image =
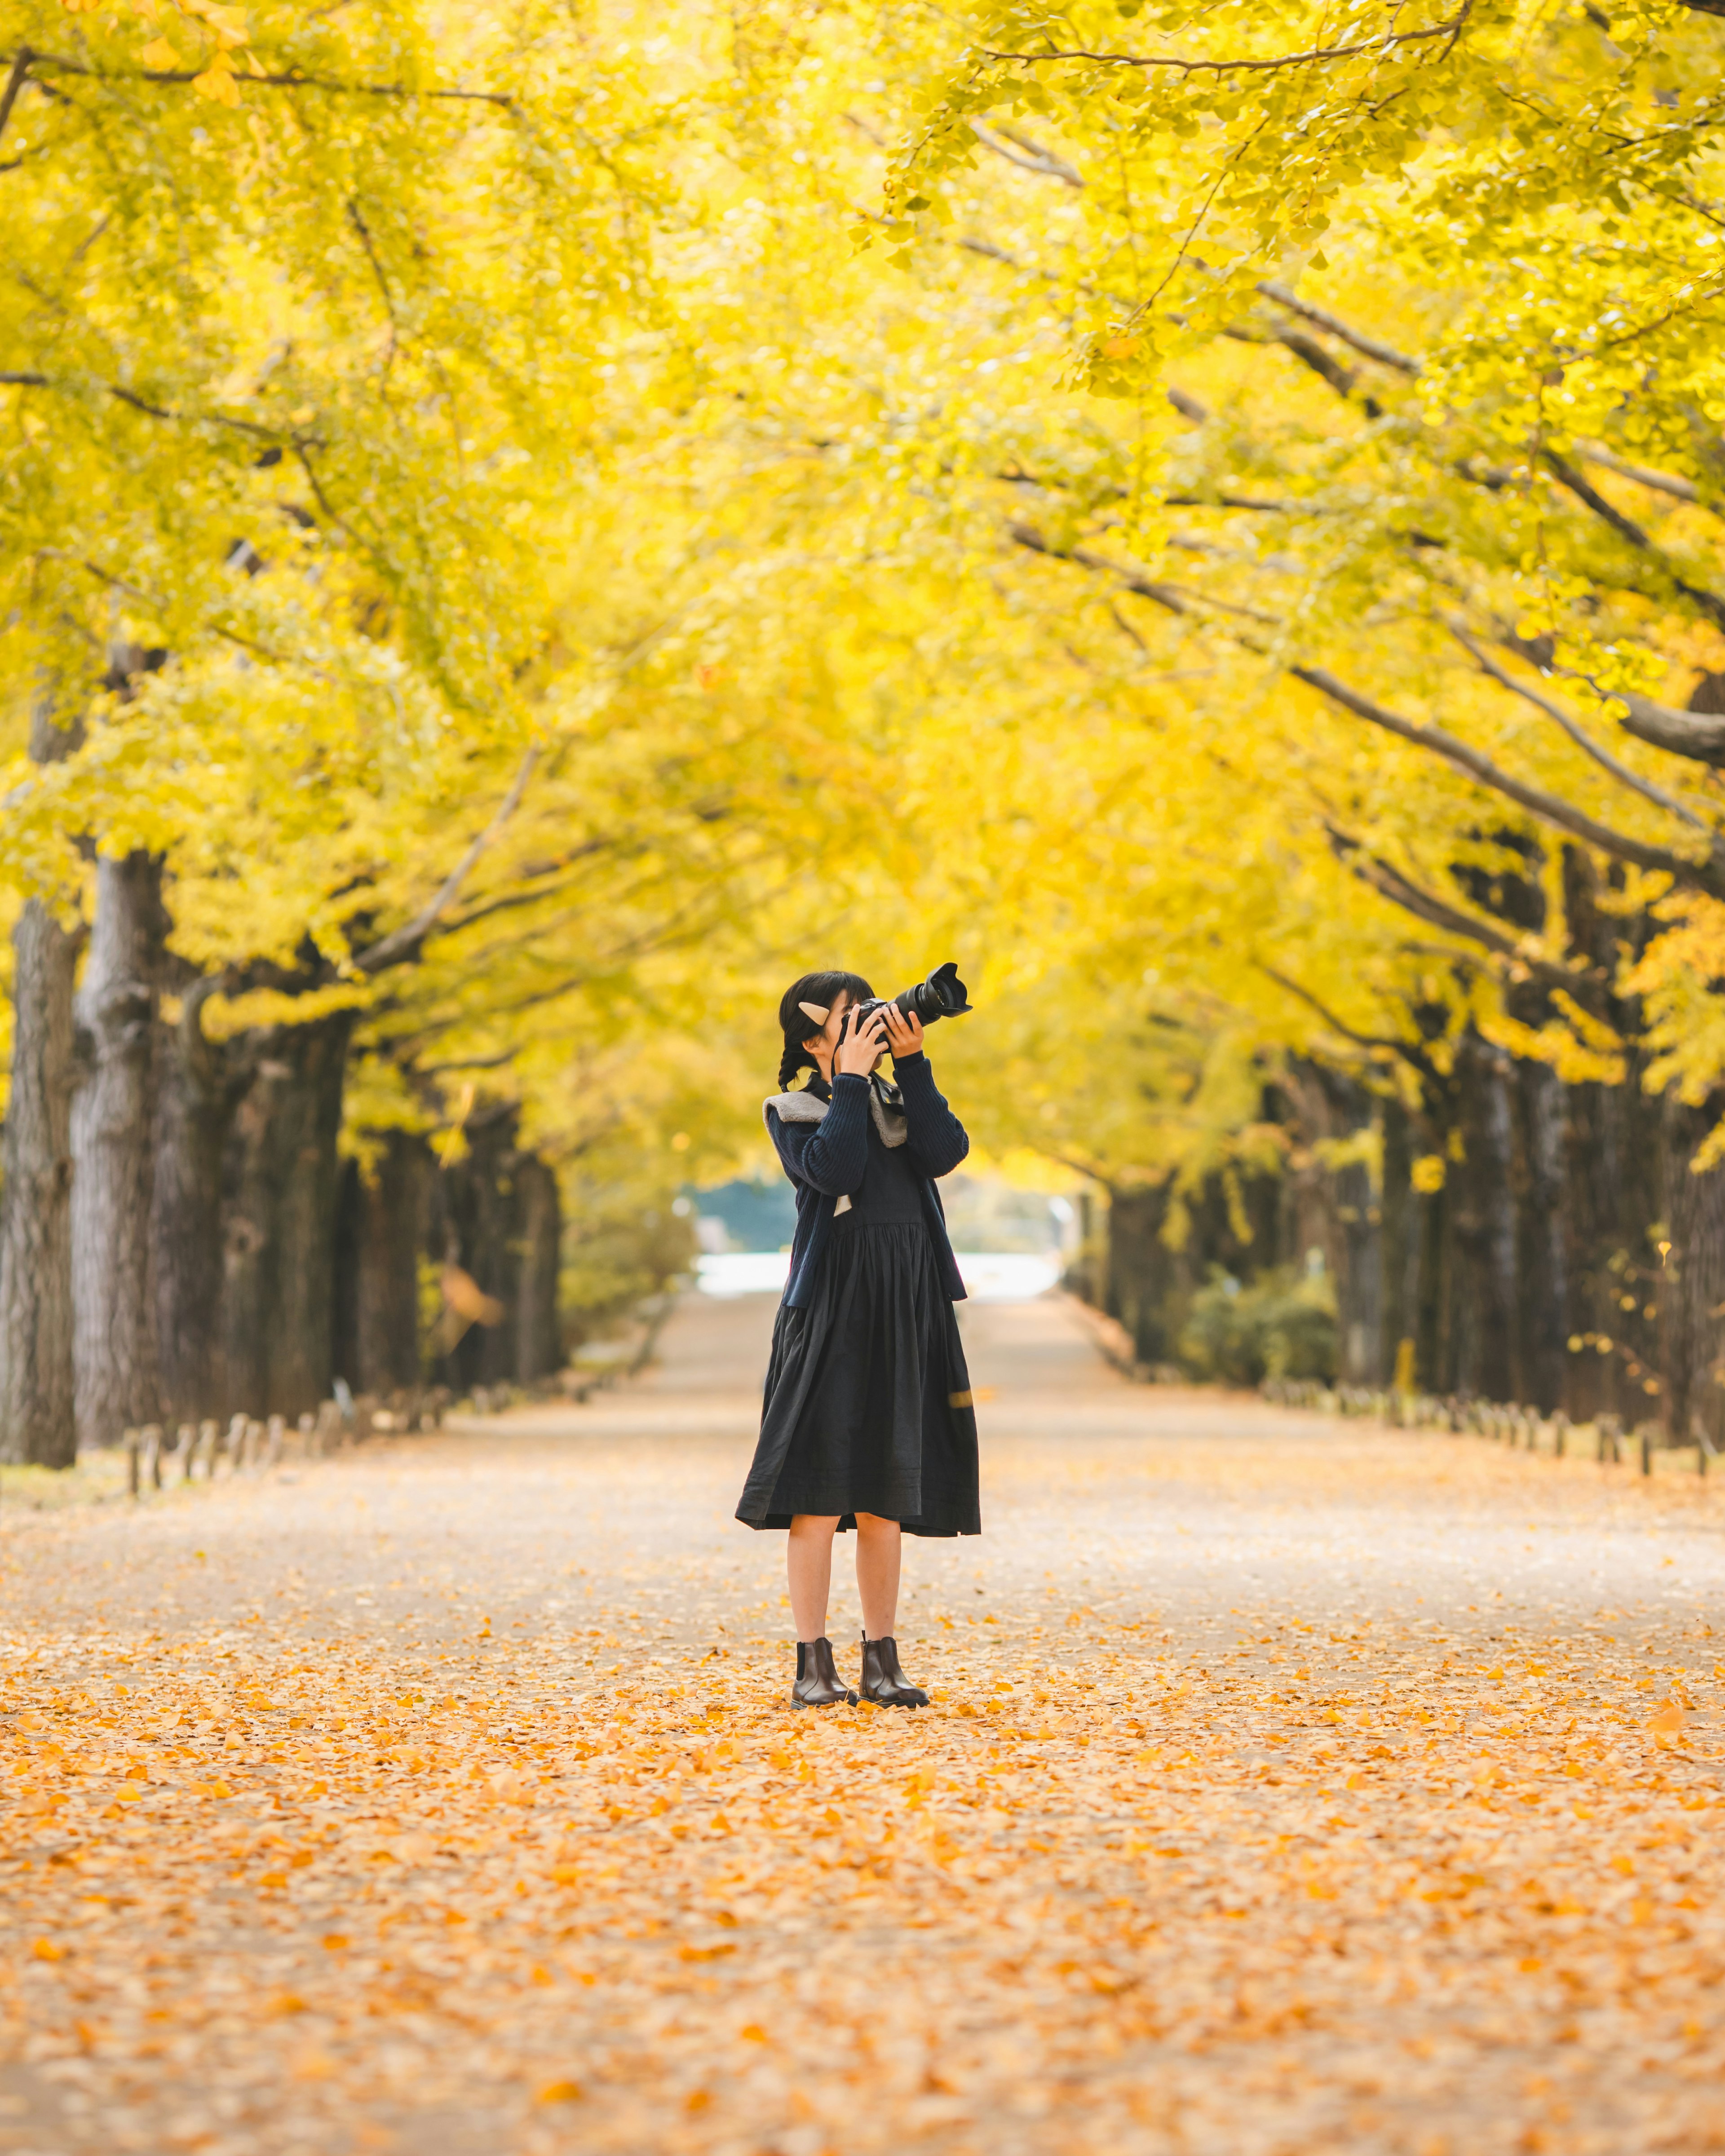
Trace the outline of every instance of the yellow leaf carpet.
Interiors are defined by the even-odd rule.
[[[727,1523],[750,1435],[747,1391],[677,1381],[583,1408],[538,1409],[254,1481],[3,1519],[4,1975],[0,1979],[0,2149],[246,2152],[861,2151],[1568,2151],[1725,2148],[1724,1929],[1714,1644],[1722,1513],[1704,1486],[1122,1383],[1088,1366],[1052,1304],[968,1317],[975,1356],[999,1381],[985,1418],[985,1537],[911,1550],[901,1637],[932,1710],[790,1712],[778,1539]],[[853,1664],[854,1600],[839,1597],[831,1630]]]

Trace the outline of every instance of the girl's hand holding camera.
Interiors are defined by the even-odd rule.
[[[914,1011],[906,1016],[894,1002],[883,1005],[881,1015],[885,1017],[890,1048],[896,1061],[922,1053],[924,1045],[924,1028],[922,1019]]]
[[[847,1011],[834,1062],[835,1074],[869,1075],[886,1047],[884,1007],[870,1014],[860,1026],[853,1027]]]

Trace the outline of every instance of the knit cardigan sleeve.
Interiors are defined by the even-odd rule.
[[[921,1173],[932,1179],[949,1173],[967,1158],[969,1141],[966,1132],[936,1086],[927,1057],[919,1055],[895,1061],[894,1075],[901,1091],[907,1125],[907,1142],[911,1160]]]
[[[818,1123],[785,1122],[774,1111],[768,1113],[768,1129],[782,1163],[791,1179],[834,1198],[854,1193],[863,1183],[867,1156],[868,1081],[858,1074],[840,1074],[833,1081],[831,1104],[824,1118]]]

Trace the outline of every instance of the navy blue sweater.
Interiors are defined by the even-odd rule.
[[[809,1302],[839,1199],[853,1194],[863,1183],[867,1152],[870,1081],[859,1074],[839,1074],[834,1080],[825,1116],[819,1122],[786,1119],[770,1101],[765,1113],[766,1126],[786,1173],[795,1188],[798,1219],[784,1301],[792,1308]],[[965,1299],[966,1292],[951,1246],[935,1179],[951,1172],[968,1157],[968,1137],[936,1087],[927,1058],[921,1055],[895,1060],[894,1075],[901,1094],[906,1123],[908,1159],[919,1173],[923,1210],[947,1292],[952,1301]]]

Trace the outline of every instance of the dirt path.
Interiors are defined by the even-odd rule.
[[[306,1469],[93,1510],[0,1516],[4,1791],[0,2150],[494,2156],[500,2150],[1111,2152],[1725,2148],[1716,1995],[1725,1958],[1713,1610],[1725,1580],[1725,1502],[1704,1486],[1286,1414],[1251,1401],[1127,1386],[1060,1300],[964,1309],[985,1450],[983,1537],[912,1548],[901,1639],[937,1697],[928,1714],[790,1713],[781,1543],[730,1519],[751,1449],[771,1302],[691,1302],[649,1381],[580,1407],[525,1410]],[[830,1630],[855,1638],[848,1584]]]

